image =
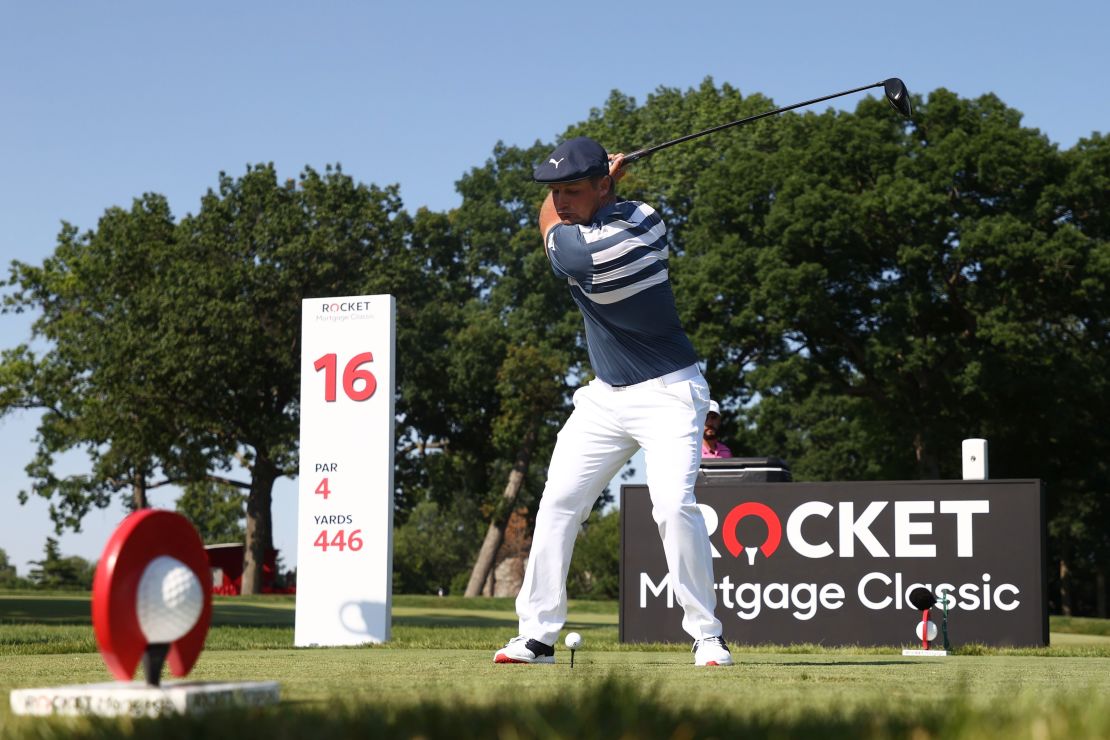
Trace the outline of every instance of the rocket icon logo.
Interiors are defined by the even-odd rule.
[[[183,677],[191,670],[202,650],[210,623],[212,606],[212,583],[207,556],[201,539],[189,521],[175,512],[145,508],[128,516],[113,533],[100,557],[94,578],[92,600],[92,622],[100,651],[110,672],[119,680],[130,681],[141,660],[148,685],[158,685],[163,662],[167,660],[174,676]]]
[[[761,503],[755,502],[747,502],[733,508],[725,519],[722,530],[723,542],[728,551],[736,558],[746,549],[749,564],[754,565],[757,550],[762,552],[765,557],[769,557],[779,546],[782,536],[782,527],[781,522],[773,510]],[[759,517],[766,525],[768,532],[766,539],[758,548],[741,544],[737,536],[737,528],[741,520],[749,516]]]

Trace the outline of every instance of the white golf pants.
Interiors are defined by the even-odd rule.
[[[722,626],[713,614],[716,603],[710,547],[706,527],[695,500],[694,489],[701,453],[701,441],[709,399],[708,386],[696,366],[630,387],[616,388],[597,379],[574,392],[574,411],[558,435],[539,509],[526,573],[516,601],[520,634],[553,645],[568,615],[566,581],[575,540],[601,492],[626,461],[642,446],[645,453],[647,483],[676,601],[684,609],[683,628],[695,640],[721,635]]]

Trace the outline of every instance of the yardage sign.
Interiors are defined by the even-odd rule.
[[[305,299],[302,305],[301,413],[298,519],[298,553],[295,646],[346,645],[386,641],[390,638],[391,608],[394,417],[394,299],[390,295]]]

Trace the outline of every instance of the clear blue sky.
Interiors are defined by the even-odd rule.
[[[899,75],[918,94],[944,86],[968,98],[992,91],[1063,148],[1109,125],[1110,101],[1104,77],[1110,66],[1110,5],[1100,2],[828,2],[540,3],[209,2],[166,3],[93,1],[81,3],[8,2],[0,6],[0,227],[0,260],[39,263],[52,251],[61,220],[92,228],[103,211],[148,191],[165,194],[178,216],[193,211],[221,169],[238,175],[248,163],[272,161],[285,175],[339,161],[359,181],[399,185],[407,208],[451,209],[460,202],[453,184],[468,168],[484,163],[497,141],[522,145],[555,137],[618,89],[640,101],[659,86],[692,88],[707,76],[785,104]],[[22,470],[32,455],[37,414],[22,411],[0,419],[0,542],[24,576],[51,529],[44,501],[19,506],[15,494],[28,483]],[[285,479],[274,490],[275,541],[289,563],[295,562],[296,484]],[[116,507],[87,517],[85,534],[62,536],[61,551],[95,559],[121,511]],[[0,316],[0,347],[12,347],[30,336],[27,317]],[[62,470],[82,471],[80,455],[63,459]],[[173,494],[155,492],[153,503],[172,508]],[[603,142],[611,148],[631,148],[651,142]]]

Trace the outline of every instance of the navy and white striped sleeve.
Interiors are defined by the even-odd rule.
[[[548,249],[555,272],[580,288],[593,302],[606,304],[617,302],[668,280],[668,243],[665,225],[657,212],[647,204],[629,201],[619,203],[597,224],[555,227],[548,233]]]

